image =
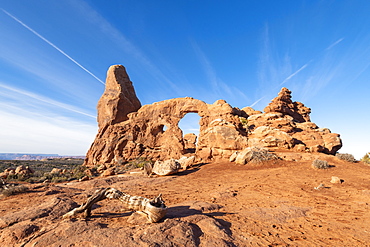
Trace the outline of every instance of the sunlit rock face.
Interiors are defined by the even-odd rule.
[[[292,102],[291,97],[291,92],[284,87],[277,96],[265,109],[265,114],[248,107],[241,110],[233,107],[223,100],[219,100],[211,104],[189,97],[171,99],[147,105],[141,106],[134,89],[123,65],[114,65],[108,69],[105,91],[98,103],[98,117],[99,131],[86,156],[85,165],[90,166],[107,163],[120,163],[142,157],[154,160],[178,159],[191,150],[199,162],[222,160],[228,160],[233,153],[252,146],[261,146],[271,149],[283,149],[304,152],[321,152],[332,154],[339,150],[342,144],[338,134],[330,133],[329,129],[318,128],[310,119],[309,115],[311,110],[299,102]],[[188,148],[188,136],[184,138],[182,130],[178,127],[179,121],[188,113],[197,113],[200,117],[199,126],[200,130],[195,147]],[[194,135],[191,140],[195,140]]]
[[[303,103],[291,101],[291,92],[286,88],[282,88],[277,97],[273,99],[269,105],[264,109],[265,113],[256,113],[248,118],[249,132],[249,146],[258,145],[270,148],[293,149],[300,152],[321,152],[329,154],[334,154],[343,146],[339,134],[331,133],[329,129],[325,128],[320,128],[314,123],[310,121],[311,108],[305,107]]]
[[[107,73],[105,91],[99,101],[97,106],[98,110],[98,122],[99,128],[103,128],[107,125],[112,125],[124,121],[128,119],[127,114],[132,112],[136,112],[141,106],[140,102],[136,95],[134,88],[127,74],[124,66],[120,65],[115,65],[110,67]]]
[[[302,103],[298,102],[294,102],[291,100],[292,96],[291,95],[291,91],[284,87],[285,88],[282,88],[277,97],[272,100],[271,102],[264,110],[265,113],[275,112],[279,112],[292,117],[297,122],[310,122],[310,119],[309,114],[311,113],[311,109],[307,107],[305,107]]]

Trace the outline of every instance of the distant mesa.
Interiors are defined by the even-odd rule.
[[[71,158],[78,159],[83,159],[86,157],[84,156],[61,156],[57,154],[35,154],[17,153],[0,153],[0,160],[34,160],[53,159]]]
[[[230,156],[237,151],[241,151],[249,147],[259,147],[266,148],[271,151],[292,151],[306,153],[317,153],[334,154],[343,146],[339,134],[332,133],[328,128],[320,128],[310,120],[311,109],[307,107],[302,103],[292,101],[291,91],[286,88],[282,88],[277,97],[261,112],[248,107],[241,109],[230,106],[225,100],[219,100],[211,104],[190,97],[170,99],[142,106],[136,95],[134,88],[125,69],[122,65],[115,65],[108,68],[105,91],[98,103],[98,120],[99,128],[98,133],[86,156],[85,165],[90,166],[107,163],[113,164],[132,160],[138,157],[144,157],[156,160],[178,159],[184,155],[194,155],[197,161],[203,162],[229,160]],[[200,131],[198,136],[188,135],[184,136],[178,125],[180,120],[188,113],[196,113],[200,116],[199,127]]]

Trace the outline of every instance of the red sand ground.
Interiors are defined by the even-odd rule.
[[[162,246],[145,239],[144,235],[152,231],[155,236],[164,235],[168,241],[163,246],[352,246],[370,246],[370,166],[363,163],[348,163],[331,156],[325,157],[333,167],[326,170],[314,170],[311,166],[312,161],[296,162],[279,161],[255,165],[236,165],[232,163],[214,163],[196,167],[173,176],[149,178],[139,174],[118,175],[106,178],[97,178],[89,181],[34,187],[31,192],[0,199],[0,246],[42,246],[132,246]],[[132,195],[139,195],[151,198],[162,192],[167,205],[170,209],[168,219],[156,224],[156,231],[150,224],[140,223],[134,224],[127,222],[130,212],[123,213],[120,203],[106,200],[98,203],[99,207],[93,210],[93,217],[87,220],[62,220],[58,211],[67,212],[70,208],[51,203],[57,198],[71,199],[79,204],[85,202],[87,193],[100,187],[113,187]],[[161,228],[173,221],[186,222],[196,214],[205,215],[217,221],[214,235],[212,226],[203,227],[198,223],[199,228],[192,224],[194,242],[187,242],[185,235]],[[194,204],[195,201],[221,205],[220,210],[211,209],[183,210],[181,205]],[[331,176],[336,176],[344,181],[340,184],[330,184]],[[18,211],[30,212],[31,218],[17,215]],[[56,209],[52,212],[44,211],[40,213],[41,208],[49,207]],[[217,238],[217,231],[227,234],[221,240]],[[324,187],[318,190],[313,189],[322,183]],[[89,229],[95,229],[94,235]]]

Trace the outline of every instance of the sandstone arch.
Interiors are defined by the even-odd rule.
[[[128,114],[128,120],[122,121],[116,124],[99,129],[99,133],[88,153],[86,163],[90,164],[107,163],[113,163],[119,160],[130,160],[140,156],[144,156],[153,159],[157,159],[180,158],[185,152],[185,148],[182,131],[178,125],[180,120],[188,113],[196,113],[201,117],[200,122],[200,131],[198,145],[195,154],[202,159],[212,159],[214,152],[217,156],[230,156],[233,151],[243,148],[246,144],[246,137],[243,145],[236,144],[235,139],[243,139],[238,128],[238,117],[233,114],[233,108],[224,101],[218,101],[211,105],[196,99],[188,97],[166,100],[149,105],[145,105],[136,112]],[[223,155],[219,150],[230,150]],[[220,139],[230,140],[224,143]],[[167,127],[166,131],[162,131],[164,126]]]
[[[106,89],[98,104],[98,113],[99,131],[86,156],[85,165],[92,166],[104,163],[114,163],[145,157],[155,160],[178,159],[185,153],[185,148],[182,131],[178,125],[180,120],[188,113],[197,113],[200,117],[199,125],[200,129],[195,154],[197,160],[202,162],[221,159],[226,160],[236,151],[240,151],[249,146],[257,145],[273,149],[294,149],[301,152],[322,152],[330,154],[334,154],[341,148],[342,144],[338,134],[331,133],[329,129],[320,128],[310,121],[309,115],[312,110],[299,102],[292,102],[291,91],[283,87],[279,94],[265,109],[265,114],[248,107],[241,109],[231,107],[225,100],[219,100],[211,104],[190,97],[169,99],[140,107],[141,103],[137,98],[131,82],[123,66],[115,65],[108,70]]]

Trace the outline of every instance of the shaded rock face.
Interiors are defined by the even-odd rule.
[[[98,115],[99,131],[93,143],[86,156],[85,165],[92,166],[107,163],[115,164],[119,162],[132,160],[138,157],[145,157],[156,160],[178,159],[190,150],[195,150],[196,161],[201,162],[213,160],[228,160],[234,152],[243,150],[247,147],[260,146],[272,149],[293,149],[304,152],[308,151],[334,154],[342,145],[338,134],[333,134],[327,129],[321,129],[311,122],[309,115],[311,110],[299,102],[292,102],[291,97],[291,92],[284,87],[279,94],[265,109],[265,114],[248,107],[241,109],[231,107],[225,100],[219,100],[211,104],[189,97],[171,99],[140,107],[140,102],[137,98],[133,87],[124,67],[116,64],[108,69],[106,89],[98,104]],[[194,144],[195,137],[184,136],[178,125],[179,121],[188,113],[197,113],[200,117],[200,131],[195,148],[187,146],[191,143]]]

